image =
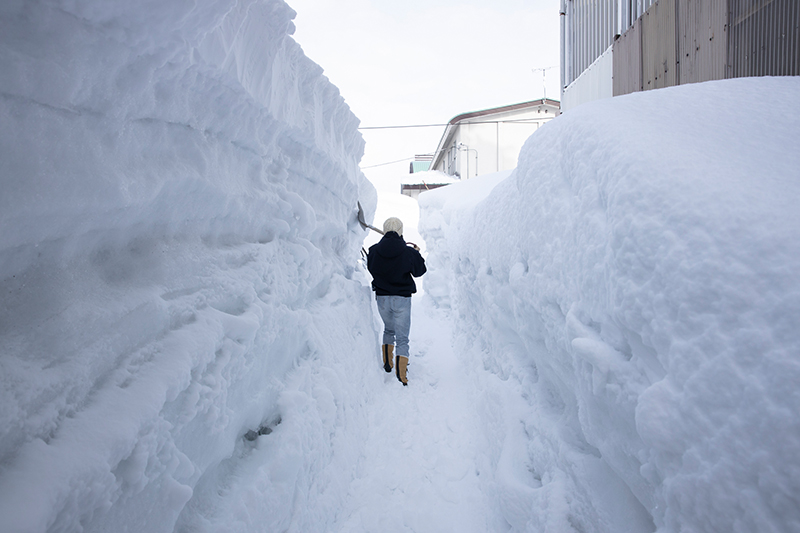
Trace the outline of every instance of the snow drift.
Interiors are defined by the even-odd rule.
[[[554,120],[531,137],[522,150],[516,171],[485,194],[475,193],[481,185],[468,182],[421,194],[421,230],[430,251],[427,293],[457,318],[456,338],[486,399],[484,421],[498,436],[488,449],[497,466],[493,482],[507,521],[529,531],[797,531],[800,527],[800,327],[800,192],[798,139],[800,135],[800,79],[765,78],[706,83],[635,94],[585,105]],[[509,470],[507,458],[518,435],[527,440],[526,451],[513,455],[526,463]],[[525,401],[520,408],[496,400],[513,387]],[[765,104],[753,111],[753,95]]]
[[[353,273],[363,235],[353,216],[358,198],[373,213],[377,195],[357,168],[364,146],[354,117],[340,95],[291,38],[293,11],[281,0],[162,1],[12,0],[0,5],[0,218],[3,230],[0,234],[0,529],[4,531],[203,531],[223,522],[225,530],[281,530],[289,524],[320,523],[334,514],[339,491],[308,491],[308,487],[344,482],[325,471],[332,463],[348,469],[367,424],[352,406],[363,400],[343,384],[359,377],[365,364],[352,354],[377,353],[368,290]],[[250,430],[261,434],[252,445],[240,438]]]

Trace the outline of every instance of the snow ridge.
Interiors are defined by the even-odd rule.
[[[697,84],[631,95],[582,106],[549,123],[527,141],[514,174],[495,186],[482,202],[460,203],[459,184],[421,195],[421,231],[431,251],[427,293],[457,317],[456,338],[469,362],[488,390],[497,377],[518,390],[526,405],[513,415],[528,436],[526,460],[536,479],[514,478],[504,484],[525,503],[506,511],[508,521],[528,530],[633,531],[796,531],[799,526],[800,425],[793,406],[800,405],[800,332],[800,251],[798,210],[800,154],[793,143],[800,134],[797,78],[763,78]],[[748,112],[754,93],[770,103],[757,114]],[[505,412],[488,410],[485,424],[493,424]],[[502,485],[504,478],[499,463],[497,477]]]
[[[325,473],[328,464],[350,465],[352,441],[366,433],[366,423],[351,406],[361,400],[334,383],[359,376],[364,365],[351,353],[372,354],[375,340],[368,291],[354,266],[364,234],[355,221],[356,201],[372,213],[377,194],[357,168],[364,147],[355,118],[337,91],[291,38],[294,13],[282,0],[192,1],[5,1],[0,8],[0,176],[3,193],[0,199],[0,339],[0,529],[4,531],[202,531],[221,519],[233,530],[248,530],[268,516],[280,530],[299,513],[294,495],[309,493],[320,516],[332,516],[337,492],[317,495],[308,485],[337,482]],[[260,468],[280,471],[251,486],[264,493],[248,499],[216,489],[248,475],[254,456]],[[274,429],[248,445],[239,437],[263,425]],[[236,520],[222,515],[226,497],[238,502]],[[278,448],[284,456],[263,457],[270,446]]]

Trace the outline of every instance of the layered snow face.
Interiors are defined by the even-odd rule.
[[[282,0],[194,1],[9,1],[0,5],[0,220],[0,341],[0,529],[4,531],[203,531],[222,521],[227,530],[282,530],[290,524],[321,523],[334,513],[341,492],[307,489],[341,483],[328,469],[348,470],[355,460],[355,443],[365,435],[366,423],[354,406],[370,393],[367,386],[356,397],[345,383],[360,379],[364,362],[354,355],[376,351],[368,289],[354,269],[364,234],[353,216],[359,199],[369,214],[375,211],[376,193],[357,168],[364,147],[354,117],[340,95],[291,38],[293,12]],[[262,434],[251,443],[240,438],[251,429]]]
[[[513,413],[527,440],[526,463],[511,477],[502,468],[511,438],[508,423],[488,452],[497,458],[496,482],[515,506],[505,505],[507,520],[533,530],[559,522],[580,531],[797,531],[800,527],[800,359],[800,221],[797,140],[800,136],[800,79],[765,78],[706,83],[630,95],[582,106],[549,123],[526,142],[516,172],[495,186],[464,183],[421,194],[421,230],[430,251],[426,292],[457,318],[456,337],[470,365],[494,375],[474,374],[485,391],[517,389],[528,407]],[[508,417],[508,408],[486,404],[486,425]],[[561,501],[561,517],[536,515],[539,508]]]

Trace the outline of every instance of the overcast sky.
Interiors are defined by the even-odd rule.
[[[458,114],[541,98],[545,90],[540,69],[554,67],[545,73],[547,97],[559,99],[559,0],[286,0],[297,13],[295,38],[309,57],[321,66],[364,126],[382,126],[445,123]],[[377,167],[373,166],[434,151],[444,131],[443,127],[393,130],[361,130],[367,144],[362,164],[365,174],[373,181],[399,179],[408,173],[409,161]]]

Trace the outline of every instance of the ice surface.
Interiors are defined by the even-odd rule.
[[[487,369],[524,397],[529,407],[516,415],[524,428],[528,458],[543,487],[523,490],[528,502],[505,512],[515,529],[546,530],[558,516],[551,502],[549,519],[537,514],[543,499],[562,497],[561,531],[797,531],[800,527],[800,420],[796,415],[800,399],[800,224],[797,138],[800,134],[800,79],[765,78],[706,83],[635,94],[580,107],[552,122],[528,139],[515,172],[484,195],[457,184],[420,195],[421,230],[430,251],[426,292],[456,318],[455,338],[478,379],[491,383],[478,369]],[[753,95],[769,104],[752,113]],[[497,413],[488,411],[484,423],[494,425]]]

